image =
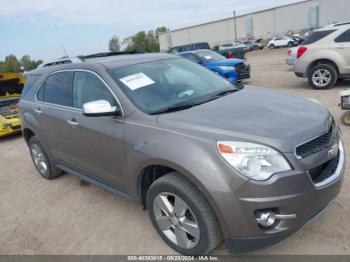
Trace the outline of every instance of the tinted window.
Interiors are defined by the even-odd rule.
[[[303,45],[307,45],[312,44],[322,39],[332,33],[336,31],[337,30],[327,30],[323,31],[316,31],[311,34],[308,38],[304,40]]]
[[[56,73],[48,77],[38,94],[37,98],[46,102],[49,103],[66,106],[71,106],[71,98],[72,76],[72,72],[62,72],[60,73]]]
[[[23,88],[22,95],[22,97],[24,97],[32,87],[36,81],[37,81],[40,76],[41,75],[29,75],[25,78],[27,78],[26,82]]]
[[[98,77],[91,73],[85,72],[75,72],[74,76],[73,87],[73,107],[82,108],[85,103],[100,100],[104,100],[109,102],[113,106],[117,106],[116,100],[112,94],[105,85]]]
[[[208,43],[197,43],[199,44],[195,44],[195,48],[198,49],[210,49],[210,47]]]
[[[347,31],[346,31],[334,40],[336,41],[334,42],[350,42],[350,30],[349,30]]]

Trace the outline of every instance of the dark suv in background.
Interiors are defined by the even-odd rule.
[[[199,42],[197,43],[193,43],[185,45],[177,46],[173,47],[168,50],[168,53],[177,53],[181,52],[197,50],[204,49],[210,49],[210,47],[208,43],[206,42]]]
[[[112,192],[140,202],[147,210],[155,228],[166,243],[182,254],[191,255],[207,254],[224,239],[228,251],[244,251],[272,244],[290,235],[326,208],[339,192],[344,171],[344,151],[339,130],[328,110],[319,104],[301,97],[251,86],[242,89],[199,65],[170,54],[146,54],[124,55],[99,54],[81,58],[79,62],[44,67],[27,73],[28,79],[20,103],[20,112],[24,137],[37,170],[45,179],[52,179],[66,172]]]

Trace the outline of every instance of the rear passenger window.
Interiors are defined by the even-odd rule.
[[[74,76],[73,87],[73,107],[78,108],[82,108],[85,103],[100,100],[104,100],[109,102],[113,106],[117,106],[116,100],[111,92],[101,80],[95,75],[91,73],[85,72],[75,72]]]
[[[56,73],[48,77],[43,85],[37,95],[37,99],[48,103],[60,105],[65,106],[71,106],[71,101],[72,79],[72,72],[59,72],[61,73]]]
[[[29,75],[25,77],[27,78],[27,79],[22,91],[22,97],[24,97],[32,87],[36,81],[37,81],[40,76],[41,75]]]
[[[335,39],[335,42],[339,43],[346,42],[350,42],[350,30],[349,30],[345,32]]]

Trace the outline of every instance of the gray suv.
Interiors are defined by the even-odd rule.
[[[27,73],[28,80],[20,102],[23,134],[35,166],[43,178],[52,179],[65,172],[110,191],[139,202],[146,209],[155,228],[164,241],[178,252],[188,255],[208,254],[224,239],[228,250],[232,252],[241,252],[275,243],[289,236],[325,209],[339,192],[344,171],[344,151],[340,132],[330,113],[318,103],[293,95],[251,86],[235,86],[221,77],[194,63],[170,54],[154,54],[114,55],[102,54],[81,58],[82,62],[44,67]]]

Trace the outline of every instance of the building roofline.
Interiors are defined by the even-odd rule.
[[[264,12],[269,11],[275,10],[279,8],[286,7],[302,3],[314,1],[312,0],[296,0],[297,2],[287,4],[283,5],[276,6],[269,8],[251,12],[242,14],[235,17],[238,18],[256,14]],[[216,20],[215,20],[208,22],[197,24],[185,27],[179,28],[165,32],[160,33],[159,35],[164,35],[170,33],[188,29],[200,26],[202,26],[210,24],[224,21],[233,19],[233,16],[225,18]]]

